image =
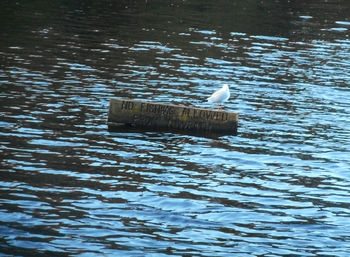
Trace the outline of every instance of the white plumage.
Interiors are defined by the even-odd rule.
[[[230,93],[229,88],[227,84],[223,84],[222,88],[219,90],[215,92],[208,98],[207,99],[209,103],[215,103],[219,105],[223,103],[229,99],[230,95]]]

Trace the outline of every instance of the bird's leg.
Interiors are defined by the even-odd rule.
[[[218,111],[222,111],[222,108],[220,104],[216,104],[218,105]]]

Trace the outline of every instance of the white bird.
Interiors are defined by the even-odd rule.
[[[223,84],[222,88],[219,90],[215,92],[208,98],[207,99],[209,103],[214,103],[220,106],[220,104],[224,103],[225,102],[229,99],[230,95],[230,93],[229,89],[228,84]]]

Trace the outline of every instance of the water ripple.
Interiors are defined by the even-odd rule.
[[[4,17],[0,53],[4,63],[0,70],[1,93],[0,150],[1,189],[0,212],[1,254],[35,256],[75,255],[168,256],[192,255],[211,256],[293,255],[312,256],[318,255],[349,256],[349,229],[350,142],[348,129],[350,93],[348,86],[350,60],[346,3],[290,3],[278,6],[279,2],[254,4],[240,1],[229,1],[197,4],[193,2],[163,3],[145,2],[141,4],[105,0],[91,3],[61,3],[54,1],[48,4],[32,6],[20,1],[0,9]],[[114,97],[183,104],[211,108],[205,99],[224,82],[230,84],[232,98],[223,108],[239,112],[239,135],[210,138],[166,132],[108,132],[106,122],[109,99]]]

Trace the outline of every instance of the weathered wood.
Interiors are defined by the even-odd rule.
[[[238,114],[234,112],[230,112],[221,110],[215,110],[168,104],[164,104],[147,102],[125,99],[119,99],[111,98],[110,103],[108,117],[108,123],[109,127],[114,127],[122,125],[127,125],[136,128],[140,128],[160,130],[169,130],[199,132],[208,132],[237,135],[238,119]]]

